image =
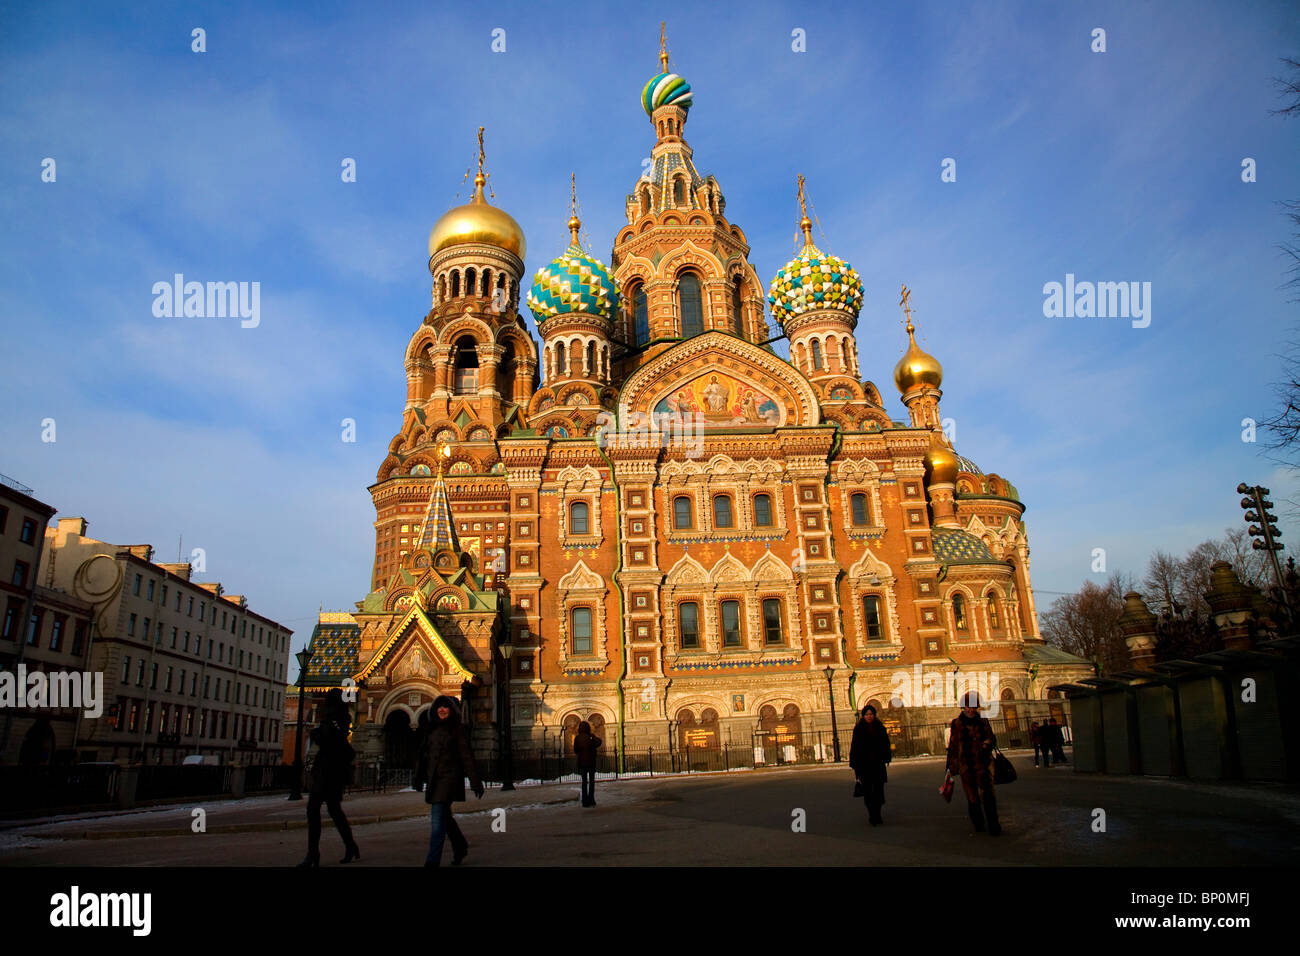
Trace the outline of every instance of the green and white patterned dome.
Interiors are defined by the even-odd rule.
[[[558,315],[577,313],[613,320],[620,308],[620,298],[616,283],[605,265],[584,251],[577,241],[577,217],[570,221],[572,242],[562,255],[537,271],[534,277],[534,283],[526,299],[528,307],[539,324]]]
[[[827,309],[839,310],[856,319],[862,304],[862,282],[849,263],[837,257],[823,253],[809,241],[798,256],[788,262],[772,280],[768,299],[773,318],[781,323],[806,312]]]

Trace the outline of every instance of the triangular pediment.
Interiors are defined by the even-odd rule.
[[[395,664],[399,666],[406,663],[405,657],[418,647],[422,652],[433,655],[435,668],[441,673],[456,673],[465,681],[473,681],[474,677],[439,633],[432,622],[419,607],[413,605],[394,627],[390,629],[388,639],[372,656],[357,677],[358,682],[380,670],[384,670]]]

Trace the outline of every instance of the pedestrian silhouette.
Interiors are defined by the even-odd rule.
[[[872,826],[883,824],[881,808],[885,801],[884,788],[887,778],[887,766],[892,758],[892,749],[888,732],[878,717],[874,705],[868,704],[863,709],[860,717],[853,730],[849,761],[869,812],[869,820]]]
[[[581,806],[586,807],[594,807],[596,803],[594,796],[595,773],[598,749],[602,746],[603,740],[592,733],[589,722],[583,720],[579,725],[578,731],[573,743],[577,769],[581,779]]]
[[[344,788],[350,780],[355,753],[348,740],[351,724],[350,714],[342,699],[342,689],[334,688],[327,693],[318,726],[312,730],[310,737],[316,749],[311,769],[311,787],[307,807],[308,829],[308,852],[298,867],[319,867],[319,845],[321,830],[321,804],[325,804],[345,847],[345,857],[339,862],[345,864],[360,858],[360,853],[341,805]]]
[[[425,798],[431,806],[431,828],[429,848],[425,863],[426,868],[440,866],[444,842],[449,839],[453,849],[452,865],[459,865],[467,855],[469,844],[452,815],[451,803],[466,800],[464,781],[468,775],[474,793],[481,799],[484,789],[465,731],[460,721],[458,703],[450,697],[440,696],[432,703],[433,714],[425,758],[428,773]]]
[[[987,832],[992,836],[1000,835],[1001,827],[999,823],[992,771],[996,738],[987,719],[980,716],[981,702],[978,693],[971,691],[963,695],[961,713],[951,722],[948,750],[948,771],[954,775],[959,775],[968,804],[969,815],[976,832],[984,832],[987,819]]]

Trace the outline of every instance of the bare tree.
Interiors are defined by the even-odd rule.
[[[1132,580],[1121,573],[1113,573],[1102,586],[1087,580],[1076,594],[1058,597],[1040,619],[1040,628],[1045,641],[1068,652],[1087,659],[1097,665],[1099,674],[1112,673],[1128,665],[1128,653],[1118,622],[1123,610],[1123,594],[1132,588]]]

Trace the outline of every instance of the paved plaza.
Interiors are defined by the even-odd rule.
[[[483,799],[456,805],[458,819],[472,845],[465,867],[534,866],[886,865],[899,866],[1221,866],[1292,865],[1300,848],[1300,794],[1295,789],[1077,774],[1069,767],[1036,769],[1024,753],[1012,755],[1021,779],[998,790],[1004,834],[997,838],[972,834],[959,787],[953,804],[945,804],[937,792],[944,770],[939,757],[900,761],[891,766],[883,826],[872,829],[861,801],[851,799],[852,777],[845,765],[599,781],[595,809],[579,807],[577,782],[522,786],[510,794],[490,789]],[[7,866],[288,866],[305,854],[305,803],[290,803],[281,795],[19,824],[0,829],[0,857]],[[350,796],[344,803],[363,854],[359,867],[401,867],[422,865],[428,836],[427,808],[418,792]],[[334,867],[343,847],[326,818],[321,864]],[[192,832],[195,807],[205,810],[207,833]],[[1093,832],[1097,809],[1105,812],[1105,832]]]

